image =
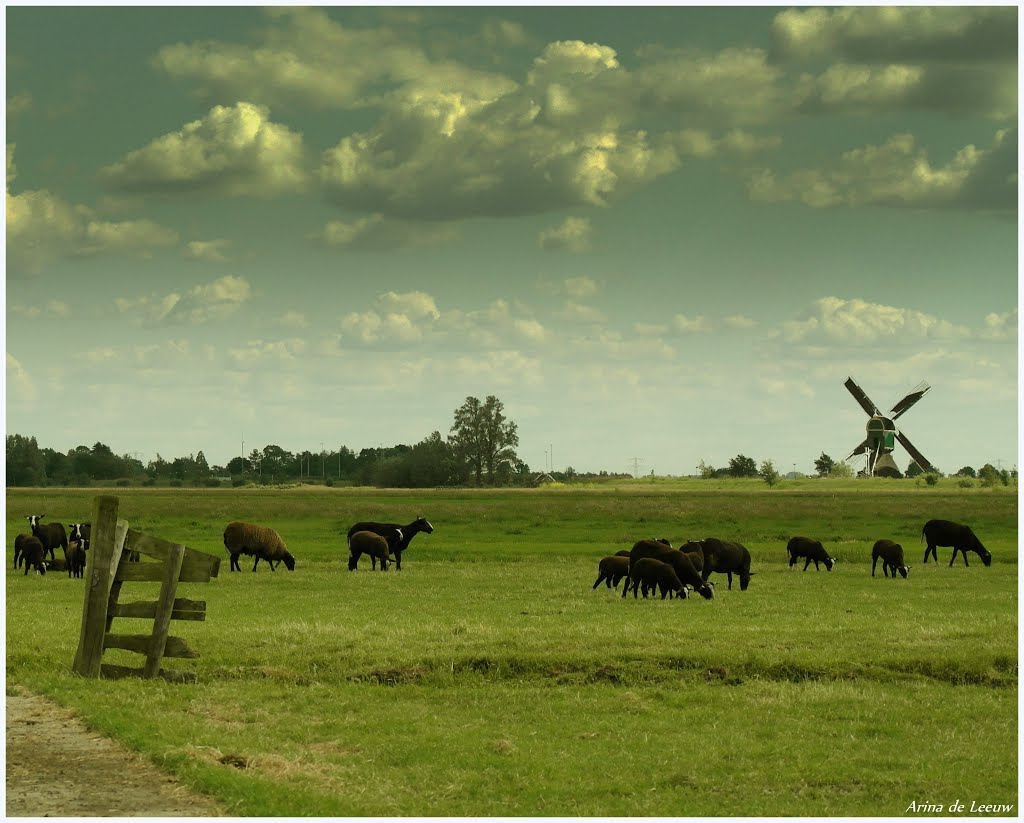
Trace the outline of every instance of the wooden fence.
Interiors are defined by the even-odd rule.
[[[200,656],[181,638],[169,636],[170,620],[206,620],[206,601],[175,598],[178,582],[207,582],[219,573],[220,558],[131,529],[126,521],[118,519],[118,497],[104,496],[95,498],[86,574],[86,585],[79,643],[72,669],[81,676],[118,678],[128,676],[148,678],[160,677],[173,682],[195,682],[195,673],[162,669],[161,664],[164,657],[193,658]],[[118,603],[123,583],[130,581],[161,581],[158,600]],[[152,634],[115,634],[110,631],[114,617],[154,618]],[[103,651],[108,648],[125,649],[146,656],[142,669],[102,663]],[[138,553],[141,562],[129,562],[129,553]]]

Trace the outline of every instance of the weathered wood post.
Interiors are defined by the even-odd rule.
[[[92,517],[91,549],[88,555],[86,574],[86,584],[79,644],[72,668],[78,674],[88,677],[99,677],[107,623],[108,604],[114,574],[119,562],[127,525],[122,530],[118,541],[118,497],[100,496],[95,499]]]
[[[194,658],[199,656],[183,638],[169,636],[170,620],[203,621],[206,617],[206,602],[175,597],[179,582],[207,582],[218,574],[220,558],[131,529],[126,521],[117,519],[118,501],[117,497],[97,497],[93,511],[92,547],[89,553],[86,575],[87,580],[79,645],[72,668],[78,674],[90,677],[160,677],[173,682],[195,682],[196,674],[160,668],[164,657]],[[161,581],[159,599],[122,604],[118,601],[124,581]],[[114,617],[153,618],[154,624],[151,634],[114,634],[110,632]],[[137,668],[101,663],[103,651],[111,648],[131,651],[146,656],[143,668]],[[142,556],[158,562],[144,562]]]

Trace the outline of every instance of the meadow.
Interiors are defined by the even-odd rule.
[[[1017,803],[1017,488],[964,489],[947,479],[932,487],[908,481],[787,481],[770,490],[762,482],[688,480],[520,490],[383,490],[312,487],[217,489],[7,489],[6,667],[8,688],[25,687],[75,709],[91,727],[128,745],[240,815],[421,816],[895,816],[917,803]],[[25,576],[11,568],[11,544],[30,513],[66,523],[89,519],[96,494],[119,496],[121,516],[135,528],[223,558],[219,577],[206,585],[182,584],[179,595],[208,601],[207,621],[171,624],[203,656],[164,665],[198,673],[198,683],[87,680],[72,674],[84,585],[62,573]],[[746,593],[717,574],[715,600],[643,600],[593,586],[599,559],[648,536],[680,541],[706,536],[742,541],[751,551],[755,574]],[[357,519],[410,522],[423,514],[436,531],[415,537],[398,572],[346,571],[345,531]],[[222,528],[234,518],[275,526],[298,561],[295,569],[229,572]],[[987,569],[975,555],[949,569],[950,549],[939,549],[939,564],[922,565],[921,526],[935,516],[971,524],[994,557]],[[796,533],[819,538],[839,561],[832,572],[788,568],[785,544]],[[870,546],[882,536],[902,542],[911,571],[908,580],[871,577]],[[152,598],[156,584],[126,584],[121,601]],[[118,618],[115,632],[147,632],[152,623]],[[103,661],[139,666],[138,656],[111,650]]]

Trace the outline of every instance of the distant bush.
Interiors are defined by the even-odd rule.
[[[174,487],[182,487],[184,484],[182,480],[178,479],[173,479],[169,481],[169,486]]]
[[[937,484],[939,479],[938,475],[934,473],[928,473],[925,477],[925,481],[929,486],[933,486]]]
[[[232,479],[231,484],[235,488],[243,486],[246,484],[246,479],[239,477]]]
[[[116,486],[121,487],[127,487],[131,485],[131,480],[127,478],[121,478],[116,481]]]
[[[975,485],[974,481],[969,477],[964,476],[959,480],[958,485],[961,488],[973,488]]]
[[[156,485],[156,478],[147,478],[141,483],[145,487],[152,487]]]
[[[203,482],[203,486],[210,488],[218,488],[221,486],[221,482],[219,479],[210,477],[212,478],[206,478]]]

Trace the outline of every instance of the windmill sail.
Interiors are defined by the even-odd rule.
[[[866,453],[870,448],[870,439],[865,439],[848,455],[846,459],[848,459],[853,456]]]
[[[848,378],[844,384],[849,391],[869,416],[878,416],[881,414],[875,405],[859,386],[852,378]]]
[[[892,416],[891,419],[895,420],[907,411],[925,395],[931,388],[928,383],[923,381],[918,386],[892,407],[891,412]]]
[[[901,432],[897,431],[896,438],[906,450],[914,459],[920,468],[926,472],[937,472],[937,470],[906,437]]]

